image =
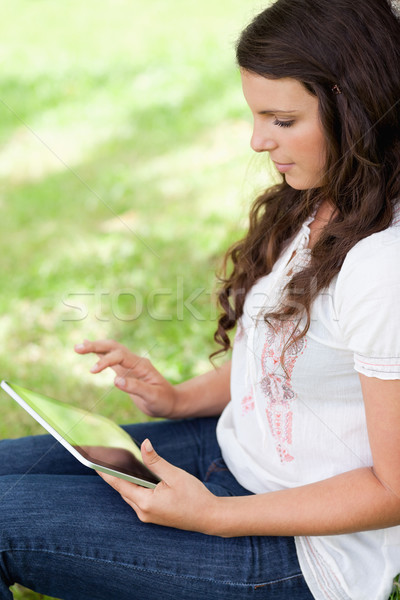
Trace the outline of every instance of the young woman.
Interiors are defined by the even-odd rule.
[[[76,347],[77,352],[98,354],[93,373],[112,367],[116,373],[115,385],[129,394],[145,414],[167,419],[126,427],[142,444],[143,459],[163,480],[153,491],[118,479],[91,474],[45,436],[2,442],[0,485],[1,513],[0,596],[10,598],[8,587],[15,582],[67,600],[258,598],[281,600],[387,600],[394,577],[400,569],[400,157],[400,24],[388,0],[279,0],[255,18],[241,36],[237,49],[244,94],[254,117],[253,150],[267,153],[283,179],[257,199],[251,211],[248,235],[230,250],[219,299],[222,311],[215,337],[225,351],[231,346],[228,334],[236,326],[232,362],[177,386],[170,385],[153,366],[114,341],[86,341]]]

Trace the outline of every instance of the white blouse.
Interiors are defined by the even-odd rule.
[[[340,271],[326,290],[318,295],[312,306],[310,327],[307,334],[285,352],[283,369],[280,360],[282,350],[294,330],[294,322],[275,322],[272,327],[264,323],[263,314],[278,304],[283,288],[296,269],[301,269],[309,260],[310,217],[282,253],[270,274],[257,281],[247,296],[234,341],[231,375],[231,400],[220,418],[217,430],[218,440],[226,463],[241,485],[257,494],[294,487],[322,480],[349,470],[372,465],[361,386],[358,373],[382,379],[400,379],[400,219],[398,214],[390,227],[359,242],[349,252]],[[390,594],[393,577],[400,572],[400,526],[380,530],[328,536],[300,536],[295,539],[300,566],[311,591],[317,600],[386,600]]]

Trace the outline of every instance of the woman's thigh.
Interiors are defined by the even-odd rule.
[[[293,538],[261,537],[221,538],[143,523],[138,520],[133,510],[125,504],[117,493],[98,477],[31,474],[22,478],[18,475],[0,476],[0,598],[9,598],[8,585],[20,583],[36,591],[67,600],[176,600],[230,599],[253,597],[281,600],[294,597],[298,600],[312,599],[299,569]]]
[[[242,598],[255,595],[276,600],[291,597],[301,600],[312,598],[301,574],[292,538],[239,538],[225,539],[141,523],[131,508],[123,502],[119,495],[91,470],[83,466],[49,435],[23,439],[0,442],[0,598],[12,598],[7,588],[14,583],[20,583],[37,591],[68,600],[108,600],[112,598],[136,600],[228,598]],[[157,450],[165,459],[197,476],[217,495],[238,495],[249,494],[233,477],[222,460],[216,437],[216,419],[198,419],[185,421],[162,421],[126,426],[126,430],[140,442],[149,437]]]

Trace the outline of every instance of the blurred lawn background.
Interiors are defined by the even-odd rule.
[[[215,349],[212,337],[216,323],[216,310],[212,300],[216,269],[227,246],[240,236],[246,224],[249,202],[266,183],[259,161],[253,159],[249,145],[251,118],[242,96],[233,45],[242,27],[267,4],[267,0],[205,0],[200,3],[193,0],[86,0],[6,0],[0,4],[0,199],[1,221],[0,250],[0,377],[58,398],[92,408],[121,422],[144,420],[126,395],[112,388],[113,374],[89,375],[89,369],[96,358],[75,355],[73,345],[84,339],[115,338],[140,355],[148,356],[165,376],[175,383],[210,369],[208,354]],[[1,391],[0,438],[40,433],[40,427]],[[42,597],[16,586],[14,593],[17,600]]]

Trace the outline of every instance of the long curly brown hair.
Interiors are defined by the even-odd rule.
[[[270,272],[286,241],[292,237],[320,202],[327,201],[334,207],[334,216],[326,226],[312,249],[310,263],[302,271],[294,274],[285,289],[281,305],[265,315],[265,319],[295,320],[299,324],[305,315],[305,326],[298,330],[289,345],[306,334],[310,324],[310,311],[313,300],[331,281],[340,269],[349,250],[362,239],[389,226],[400,194],[400,23],[387,0],[279,0],[258,15],[242,33],[237,45],[237,61],[240,68],[271,79],[294,78],[318,98],[320,117],[327,145],[326,177],[322,187],[303,191],[293,189],[285,181],[268,189],[257,198],[251,209],[247,235],[228,250],[224,260],[218,302],[222,310],[214,338],[221,347],[211,357],[231,348],[228,332],[233,329],[242,314],[246,294],[258,279]]]

